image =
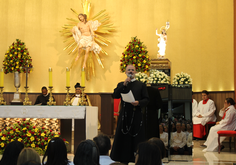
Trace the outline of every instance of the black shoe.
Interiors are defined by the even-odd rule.
[[[221,147],[221,151],[225,148],[223,144]]]
[[[203,144],[199,146],[206,148],[207,146]]]

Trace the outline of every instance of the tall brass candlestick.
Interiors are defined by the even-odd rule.
[[[47,103],[47,105],[56,105],[56,103],[53,99],[52,92],[53,87],[51,86],[49,86],[49,91],[50,91],[49,95],[50,93],[49,100]]]
[[[0,87],[0,105],[6,105],[6,101],[4,101],[3,94],[3,88],[5,87]]]
[[[85,89],[85,87],[80,87],[81,89],[81,99],[79,103],[80,106],[88,106],[88,103],[86,99],[84,91]]]
[[[0,87],[4,87],[4,69],[2,67],[0,70]]]
[[[25,99],[23,103],[23,105],[31,105],[32,103],[33,102],[29,101],[28,92],[29,87],[26,86],[25,89]],[[27,84],[26,83],[26,85],[27,85]]]
[[[67,88],[67,92],[66,99],[64,102],[64,105],[72,105],[72,104],[69,97],[69,93],[70,87],[65,87]]]

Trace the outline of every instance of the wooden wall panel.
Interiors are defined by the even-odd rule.
[[[101,120],[101,99],[100,94],[93,94],[91,93],[87,95],[89,96],[92,106],[97,106],[98,108],[98,118],[100,122]]]
[[[233,97],[231,98],[235,99],[234,91],[217,91],[213,92],[210,92],[209,97],[211,99],[215,102],[216,108],[216,112],[217,120],[219,120],[221,119],[218,114],[219,114],[219,110],[223,107],[225,98],[229,97]],[[90,98],[91,104],[98,107],[99,121],[101,121],[101,99],[100,94],[102,93],[88,93],[88,95]],[[57,104],[58,105],[63,105],[63,103],[66,97],[66,93],[53,93],[54,98],[55,97]],[[10,92],[9,93],[5,93],[3,94],[4,98],[7,103],[7,105],[10,105],[11,100],[12,101],[14,93]],[[40,93],[28,93],[30,101],[34,104],[37,97]],[[201,92],[194,92],[193,97],[195,99],[199,102],[202,100],[201,96]],[[21,99],[24,100],[25,95],[23,92],[21,95]]]
[[[225,99],[229,97],[233,98],[234,100],[235,98],[234,91],[223,91],[225,92],[219,91],[221,92],[210,92],[209,97],[211,99],[215,102],[216,110],[215,115],[216,113],[217,119],[217,121],[221,120],[221,117],[219,117],[219,112],[222,107],[223,109]],[[198,103],[202,100],[201,96],[201,92],[194,92],[193,97]]]

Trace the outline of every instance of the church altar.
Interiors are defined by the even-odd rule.
[[[0,111],[1,115],[0,116],[3,118],[49,118],[68,119],[84,119],[85,115],[85,111],[86,107],[84,106],[79,107],[77,106],[0,106]]]
[[[91,139],[97,136],[98,114],[98,107],[92,106],[7,106],[3,105],[5,106],[0,106],[0,117],[3,118],[55,118],[62,119],[61,122],[61,137],[66,139],[69,143],[71,147],[71,141],[72,135],[71,131],[72,125],[72,120],[70,119],[75,119],[74,134],[74,151],[76,151],[76,149],[80,141],[87,139]],[[70,151],[70,146],[69,149]]]

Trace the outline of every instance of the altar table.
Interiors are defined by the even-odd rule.
[[[4,105],[0,106],[0,118],[56,118],[61,119],[61,137],[66,139],[69,143],[71,147],[71,143],[72,133],[71,134],[72,126],[72,119],[75,119],[74,132],[74,152],[76,151],[78,144],[79,146],[80,141],[87,139],[93,139],[96,135],[97,137],[98,130],[97,132],[98,120],[98,107],[92,106],[15,106]]]

